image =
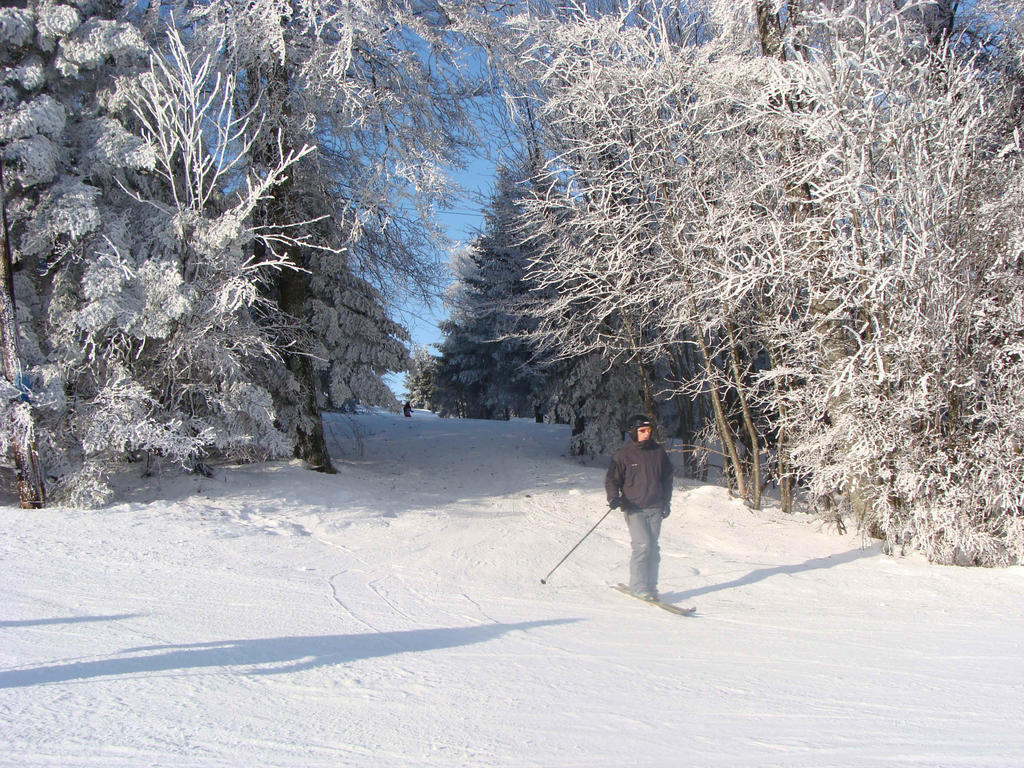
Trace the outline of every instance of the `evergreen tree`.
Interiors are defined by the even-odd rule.
[[[31,2],[26,9],[3,9],[0,28],[6,36],[3,104],[11,243],[21,339],[31,391],[28,399],[40,426],[40,455],[62,494],[73,503],[97,503],[110,496],[105,476],[114,462],[148,453],[194,468],[212,452],[247,458],[285,455],[291,444],[278,426],[268,382],[282,378],[276,351],[284,341],[275,331],[269,306],[261,300],[261,287],[270,273],[289,265],[271,255],[260,262],[252,258],[254,242],[293,240],[275,221],[255,231],[250,221],[257,203],[285,178],[287,169],[305,150],[292,154],[256,178],[242,168],[250,116],[233,114],[233,82],[217,74],[214,57],[189,53],[174,30],[152,34],[153,48],[142,33],[147,17],[135,17],[118,3],[90,2],[72,6]]]
[[[5,366],[0,450],[17,452],[35,434],[46,470],[71,501],[100,501],[110,493],[103,476],[114,462],[145,455],[163,456],[192,468],[214,454],[256,459],[296,452],[314,466],[328,468],[316,402],[325,381],[329,400],[393,404],[381,376],[407,366],[406,331],[390,319],[387,307],[403,289],[429,291],[436,278],[430,254],[429,204],[444,196],[438,168],[457,152],[464,124],[457,109],[464,98],[452,69],[437,77],[454,21],[437,5],[382,2],[354,3],[342,9],[301,4],[211,2],[162,12],[159,1],[139,5],[107,0],[80,0],[72,4],[38,2],[0,10],[0,145],[4,161],[5,239],[10,246],[4,350],[16,327],[22,365]]]
[[[66,455],[72,433],[80,449],[91,420],[86,412],[97,403],[97,386],[80,393],[85,405],[81,419],[70,420],[66,400],[78,379],[96,364],[96,350],[90,350],[74,320],[88,299],[83,282],[89,280],[93,298],[104,291],[97,273],[101,253],[125,244],[119,238],[130,203],[115,190],[114,179],[125,171],[153,168],[154,156],[103,101],[113,90],[114,73],[143,65],[147,48],[137,28],[119,17],[119,3],[93,2],[74,5],[28,2],[22,8],[0,8],[0,141],[2,145],[5,247],[11,269],[6,286],[17,310],[16,331],[24,365],[22,390],[5,397],[4,429],[0,442],[5,451],[18,423],[23,435],[37,426],[42,463],[52,478],[63,478],[75,461]],[[12,329],[4,325],[5,349]]]
[[[531,415],[545,404],[544,379],[538,368],[534,346],[527,336],[528,327],[517,306],[530,289],[527,272],[536,247],[523,235],[522,200],[531,194],[536,169],[531,161],[514,168],[499,168],[495,192],[485,215],[485,228],[467,251],[457,254],[452,262],[457,281],[449,292],[450,319],[441,326],[444,336],[437,376],[437,395],[444,411],[474,418],[502,418]]]
[[[216,0],[192,13],[195,25],[213,40],[224,40],[230,73],[240,78],[239,98],[263,118],[250,159],[258,172],[305,144],[318,148],[262,206],[257,219],[303,221],[306,245],[278,249],[296,269],[280,271],[267,295],[277,303],[282,319],[302,330],[283,355],[291,373],[274,392],[286,426],[296,441],[296,454],[314,467],[330,470],[316,399],[317,382],[326,376],[330,399],[336,404],[353,397],[367,404],[394,405],[394,398],[381,379],[386,372],[407,369],[406,332],[388,316],[389,301],[412,293],[428,294],[439,283],[440,267],[432,258],[434,235],[430,207],[448,192],[441,169],[457,155],[465,139],[464,103],[472,94],[452,61],[451,50],[458,39],[453,15],[457,10],[431,1],[368,0],[337,6],[291,2],[268,4],[229,0]]]
[[[405,391],[410,404],[415,408],[430,410],[437,410],[436,397],[436,382],[438,359],[430,353],[426,347],[416,346],[412,352],[410,369],[405,378]]]

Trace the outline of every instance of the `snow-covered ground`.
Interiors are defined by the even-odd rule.
[[[411,420],[386,414],[327,417],[339,474],[325,477],[286,463],[221,469],[213,479],[165,474],[134,486],[126,502],[101,511],[0,509],[0,766],[302,766],[1022,766],[1024,758],[1024,569],[970,570],[929,566],[916,558],[891,559],[853,535],[841,536],[809,518],[743,508],[721,488],[678,480],[674,510],[663,531],[662,593],[673,602],[698,606],[696,618],[681,618],[623,596],[606,586],[625,579],[628,537],[618,512],[610,516],[548,582],[541,579],[604,512],[603,465],[586,466],[565,455],[565,427],[531,423],[442,420],[418,411]]]

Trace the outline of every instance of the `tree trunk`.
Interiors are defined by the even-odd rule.
[[[793,512],[793,496],[794,480],[788,456],[788,442],[789,438],[784,426],[780,425],[776,437],[777,472],[780,494],[780,503],[783,513],[789,514]],[[785,424],[788,416],[788,412],[781,395],[781,386],[776,378],[775,384],[776,398],[780,423]],[[776,367],[773,359],[772,366]]]
[[[709,392],[715,417],[715,421],[722,444],[723,457],[731,463],[734,471],[737,492],[741,499],[748,502],[749,498],[743,467],[737,450],[735,438],[729,426],[721,398],[714,382],[714,372],[710,352],[702,334],[699,329],[695,336],[703,359],[703,363],[708,380]],[[698,316],[696,303],[691,294],[690,300],[695,318]]]
[[[0,233],[0,301],[0,345],[4,375],[10,384],[20,389],[24,387],[22,366],[18,344],[13,277],[13,258],[6,212],[6,191],[2,163],[0,163]],[[21,430],[14,430],[13,455],[16,467],[20,506],[26,509],[44,508],[46,502],[43,475],[34,441],[31,437],[25,438]]]
[[[294,455],[314,470],[329,473],[335,472],[327,449],[320,408],[316,396],[317,376],[309,356],[301,353],[287,352],[283,356],[286,364],[298,383],[297,405],[300,416]],[[279,277],[280,307],[287,314],[300,320],[305,319],[307,308],[308,274],[302,270],[281,270]],[[302,264],[298,249],[289,248],[289,259],[298,266]]]
[[[775,3],[770,0],[756,0],[755,7],[759,35],[763,56],[785,60],[782,29],[778,14],[775,10]]]
[[[326,445],[321,411],[316,394],[318,385],[317,377],[309,356],[301,351],[284,350],[282,356],[286,365],[295,377],[298,389],[294,404],[299,414],[294,455],[315,471],[335,473]],[[266,74],[265,93],[268,125],[282,125],[282,137],[280,142],[272,130],[268,130],[264,145],[254,153],[254,160],[272,166],[292,150],[283,127],[288,113],[286,97],[288,73],[283,65],[272,65]],[[278,304],[282,312],[304,325],[308,315],[309,276],[301,247],[294,245],[284,246],[288,260],[294,265],[294,269],[281,269],[278,274]],[[290,204],[290,200],[297,194],[291,177],[278,186],[261,212],[266,224],[289,222],[290,212],[299,208]],[[253,73],[251,87],[254,93],[261,93],[258,73]],[[265,248],[261,243],[257,243],[257,251]]]
[[[752,469],[751,474],[751,505],[753,509],[760,509],[761,487],[762,489],[761,474],[760,438],[756,428],[746,395],[744,382],[740,366],[738,350],[735,334],[735,330],[731,322],[727,321],[726,326],[729,341],[730,359],[733,375],[736,382],[736,390],[742,414],[742,421],[750,443]]]

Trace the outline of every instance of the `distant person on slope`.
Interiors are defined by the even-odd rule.
[[[660,559],[659,538],[662,520],[669,516],[673,482],[672,464],[662,446],[652,439],[652,423],[645,415],[635,415],[630,418],[626,426],[631,440],[614,455],[606,475],[605,486],[609,507],[622,509],[631,537],[630,582],[629,587],[635,596],[650,600],[658,600],[657,584]]]
[[[413,410],[410,402],[406,401],[403,407],[403,412],[405,417],[411,417]]]

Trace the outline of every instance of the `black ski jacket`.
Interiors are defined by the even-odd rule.
[[[605,485],[608,503],[621,496],[625,510],[660,508],[666,507],[671,499],[673,484],[673,467],[663,447],[651,440],[640,443],[631,440],[614,455],[606,474]]]

